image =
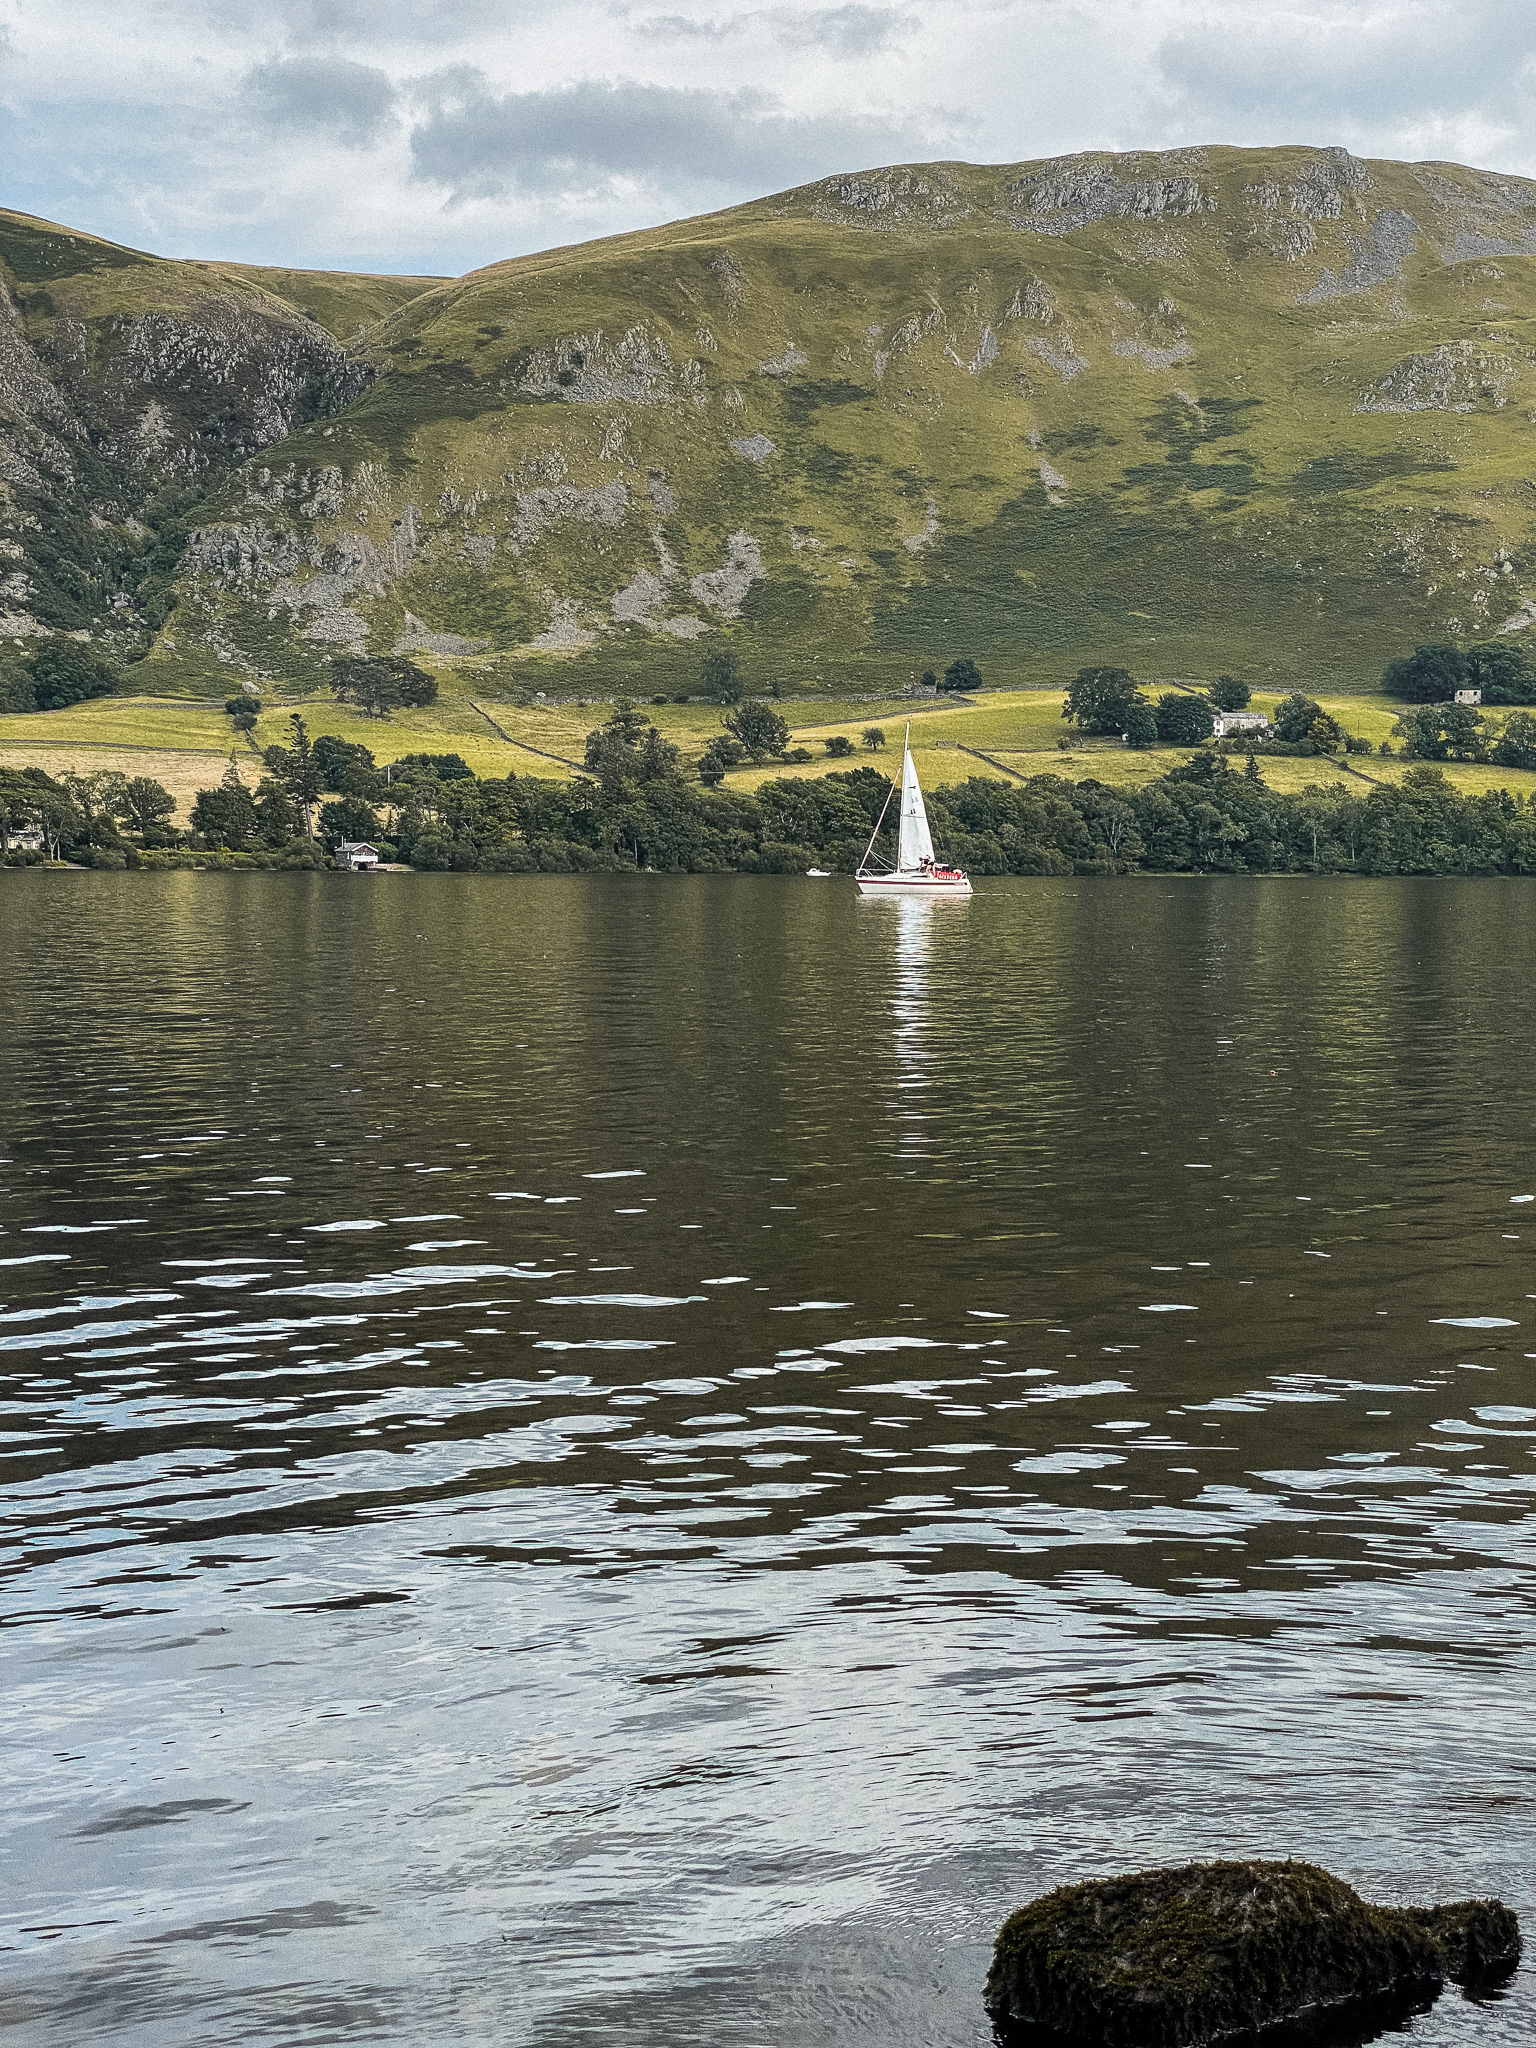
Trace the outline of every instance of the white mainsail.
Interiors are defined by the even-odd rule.
[[[904,873],[917,870],[934,859],[934,849],[922,794],[909,745],[904,745],[904,753],[898,843],[897,872]]]

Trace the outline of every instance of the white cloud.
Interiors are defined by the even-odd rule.
[[[749,11],[724,18],[698,18],[673,14],[639,20],[633,24],[637,33],[661,41],[752,39],[757,36],[796,49],[816,49],[831,57],[856,58],[889,48],[920,30],[920,16],[896,7],[866,5],[855,3],[809,10],[783,8]]]
[[[116,0],[0,0],[0,35],[9,35],[3,108],[9,203],[164,252],[318,264],[455,271],[539,246],[641,226],[842,170],[923,155],[1011,162],[1078,149],[1218,142],[1342,143],[1362,154],[1458,157],[1502,170],[1536,174],[1536,19],[1497,0],[1292,0],[943,0],[737,7],[695,0],[664,14],[654,0],[616,0],[602,13],[585,0]]]
[[[1415,4],[1368,9],[1344,3],[1301,9],[1248,8],[1238,24],[1230,14],[1194,20],[1166,35],[1157,52],[1159,69],[1184,106],[1212,118],[1271,124],[1277,119],[1314,126],[1320,121],[1353,132],[1411,133],[1426,120],[1451,120],[1474,108],[1517,119],[1521,93],[1518,78],[1536,50],[1536,30],[1530,18],[1501,4],[1473,3],[1455,9]]]

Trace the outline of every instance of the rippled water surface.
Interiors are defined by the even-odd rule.
[[[1532,1493],[1536,1478],[1536,1073],[1529,1058],[1536,898],[1525,883],[987,882],[969,905],[859,903],[843,880],[30,874],[0,879],[0,1346],[6,1503],[0,2036],[38,2044],[637,2044],[637,2048],[980,2048],[990,2037],[978,1995],[993,1932],[1010,1907],[1059,1882],[1192,1855],[1302,1854],[1386,1901],[1532,1895]],[[1528,2042],[1536,1989],[1526,1972],[1485,2006],[1450,1992],[1409,2030],[1421,2043]]]

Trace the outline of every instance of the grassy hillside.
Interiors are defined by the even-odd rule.
[[[152,407],[171,470],[201,493],[161,552],[169,611],[128,600],[153,643],[135,690],[224,694],[243,675],[313,689],[339,649],[416,652],[465,695],[672,695],[690,686],[705,649],[733,645],[750,687],[888,693],[962,653],[1010,689],[1057,682],[1087,661],[1121,661],[1138,673],[1208,677],[1227,669],[1274,688],[1358,692],[1414,640],[1524,634],[1536,615],[1529,448],[1536,407],[1536,184],[1454,166],[1361,162],[1340,151],[1210,149],[993,166],[930,164],[842,176],[702,219],[496,265],[454,281],[326,278],[236,266],[169,265],[31,223],[0,234],[36,357],[142,458]],[[139,367],[127,378],[114,321],[144,322],[152,301],[180,331],[214,320],[232,410],[208,427],[215,377],[194,405]],[[71,319],[94,335],[74,384],[60,367]],[[258,429],[256,388],[266,376],[288,395]]]
[[[372,329],[425,290],[450,280],[433,277],[320,272],[231,263],[209,263],[198,267],[236,283],[249,282],[304,314],[344,344],[364,345]]]
[[[339,644],[510,653],[525,682],[673,690],[695,674],[701,647],[733,641],[752,680],[890,688],[962,651],[1008,684],[1053,677],[1095,658],[1152,670],[1361,687],[1414,636],[1494,634],[1534,595],[1527,488],[1536,187],[1448,167],[1403,166],[1295,149],[1087,159],[984,170],[949,164],[836,180],[698,221],[500,265],[421,294],[383,324],[372,353],[383,374],[343,413],[270,452],[275,489],[232,483],[188,559],[176,653],[214,629],[261,665],[320,660]],[[336,510],[309,516],[319,474],[332,478]]]

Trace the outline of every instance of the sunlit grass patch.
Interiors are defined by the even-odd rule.
[[[56,779],[72,774],[84,776],[113,772],[156,780],[177,799],[176,823],[185,824],[198,790],[217,785],[228,768],[227,754],[100,746],[73,748],[20,746],[0,737],[0,766],[17,769],[40,768]],[[253,762],[242,765],[242,776],[253,789],[260,770]]]

